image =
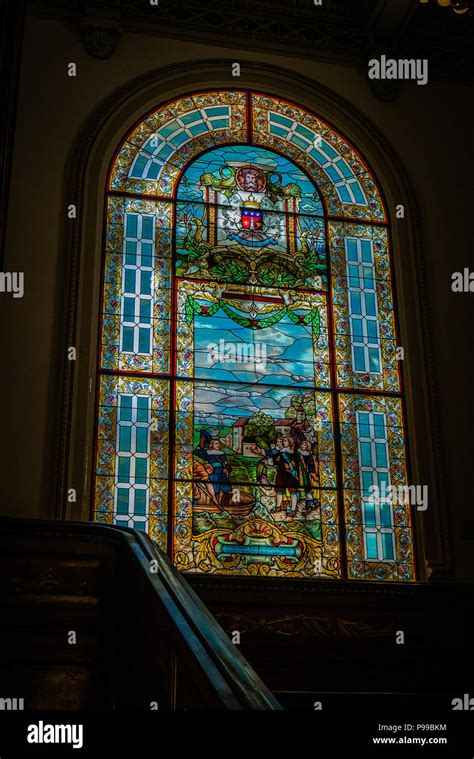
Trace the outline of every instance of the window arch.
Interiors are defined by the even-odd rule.
[[[362,157],[334,128],[298,105],[259,92],[212,90],[177,98],[152,113],[131,130],[114,158],[109,175],[99,365],[94,515],[99,520],[146,530],[171,556],[180,570],[206,573],[412,581],[415,576],[410,506],[403,498],[383,499],[393,489],[407,486],[402,384],[397,361],[396,323],[391,281],[388,220],[376,181]]]

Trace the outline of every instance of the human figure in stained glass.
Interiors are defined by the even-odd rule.
[[[213,439],[208,442],[208,437],[206,436],[207,430],[201,434],[200,445],[194,450],[194,454],[212,466],[212,471],[209,475],[209,480],[213,487],[218,503],[222,503],[223,494],[231,491],[230,481],[228,476],[230,469],[226,453],[222,449],[220,440]],[[208,447],[204,447],[208,443]]]
[[[294,423],[291,430],[293,439],[295,440],[295,446],[299,447],[304,440],[309,440],[310,442],[314,442],[314,431],[310,423],[308,422],[306,413],[304,410],[302,405],[300,403]]]
[[[210,480],[210,476],[213,471],[213,467],[208,463],[201,463],[195,459],[193,462],[193,505],[199,505],[203,500],[207,505],[209,501],[220,509],[220,505],[216,497],[213,483]]]
[[[283,438],[281,435],[277,435],[273,449],[266,449],[256,446],[252,448],[253,453],[262,457],[257,466],[256,473],[257,482],[261,484],[269,484],[268,473],[268,467],[275,467],[275,458],[283,447]]]
[[[297,451],[298,467],[298,476],[300,487],[304,494],[305,500],[305,513],[312,511],[318,504],[316,496],[319,477],[319,466],[317,458],[314,454],[309,440],[302,440]]]
[[[276,511],[281,510],[284,495],[287,491],[290,495],[291,508],[287,508],[287,514],[296,514],[298,491],[299,484],[298,477],[297,460],[294,439],[287,435],[283,440],[283,447],[273,459],[277,468],[277,472],[275,481],[276,503]]]

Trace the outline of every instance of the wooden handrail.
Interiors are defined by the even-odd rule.
[[[135,538],[141,545],[144,553],[148,551],[150,560],[156,559],[160,569],[160,579],[167,587],[176,605],[187,617],[188,623],[203,644],[206,651],[225,680],[231,687],[240,704],[249,709],[281,709],[277,700],[263,683],[247,661],[230,641],[227,635],[195,592],[172,564],[168,556],[161,551],[145,533],[136,532]]]
[[[153,625],[157,625],[156,640],[160,642],[161,652],[169,647],[170,660],[176,660],[179,670],[193,679],[194,692],[203,693],[213,708],[243,710],[279,710],[281,706],[238,650],[184,578],[176,569],[168,558],[146,534],[132,529],[95,523],[0,518],[0,533],[5,541],[6,534],[10,534],[15,543],[32,536],[62,539],[58,553],[66,553],[65,538],[87,539],[116,545],[112,587],[105,592],[108,609],[113,609],[114,622],[110,624],[111,635],[120,636],[121,612],[129,616],[143,615],[133,620],[124,621],[124,624],[142,624],[148,635],[155,636]],[[167,676],[168,689],[176,688],[170,672]],[[185,700],[184,708],[195,708],[194,704],[188,705]],[[115,661],[115,666],[121,667],[121,661]],[[141,604],[140,609],[136,605],[138,597]],[[124,645],[119,651],[127,651]],[[204,703],[198,708],[207,708]],[[168,701],[167,708],[173,708]],[[153,561],[155,571],[151,571]]]

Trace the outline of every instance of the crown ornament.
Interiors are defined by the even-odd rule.
[[[255,199],[253,195],[251,195],[247,200],[243,202],[243,207],[251,209],[260,209],[260,202]]]

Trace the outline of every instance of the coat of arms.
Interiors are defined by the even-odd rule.
[[[261,229],[263,224],[263,213],[258,202],[251,199],[244,202],[241,211],[241,224],[244,229],[252,231],[257,231]]]

